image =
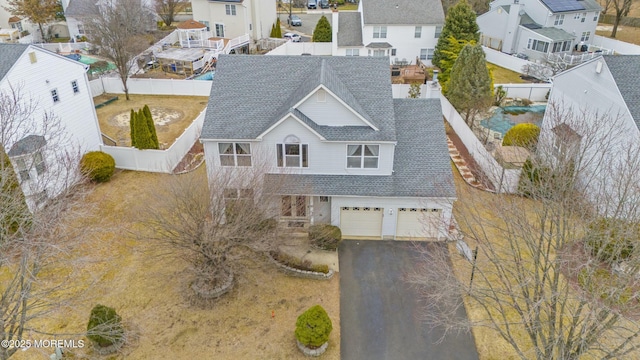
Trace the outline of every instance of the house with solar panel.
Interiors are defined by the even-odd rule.
[[[491,2],[489,11],[477,17],[477,21],[481,34],[481,43],[485,46],[510,54],[523,54],[531,60],[547,59],[549,54],[563,55],[576,51],[588,51],[596,31],[601,7],[596,0],[496,0]]]
[[[441,1],[437,0],[400,0],[396,1],[378,0],[360,0],[357,12],[332,12],[332,19],[333,43],[332,56],[388,56],[392,64],[406,65],[411,64],[417,64],[416,58],[425,64],[430,65],[438,39],[444,24],[444,13]]]
[[[0,120],[0,144],[10,159],[30,208],[34,209],[49,198],[54,197],[78,179],[77,165],[81,155],[89,151],[97,151],[102,143],[102,139],[86,72],[88,67],[81,63],[36,46],[19,44],[0,44],[0,96],[3,116]]]
[[[245,173],[253,168],[264,171],[264,191],[276,195],[278,200],[273,209],[281,227],[304,230],[313,224],[327,223],[341,227],[343,238],[389,239],[442,239],[447,235],[451,218],[452,204],[456,196],[439,99],[393,99],[388,59],[384,57],[308,56],[276,56],[220,55],[201,135],[207,167],[211,178],[224,171]],[[231,194],[250,194],[252,189],[243,189],[240,179],[229,183],[237,187],[228,189]]]

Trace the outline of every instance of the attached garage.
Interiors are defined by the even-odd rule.
[[[340,207],[340,226],[343,238],[362,238],[381,239],[382,235],[382,230],[383,208],[377,207]]]
[[[397,216],[396,235],[396,239],[403,240],[424,240],[430,238],[438,238],[438,230],[442,223],[442,213],[441,209],[418,208],[398,208]]]

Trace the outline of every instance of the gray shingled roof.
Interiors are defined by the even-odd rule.
[[[338,15],[338,24],[337,43],[339,47],[350,46],[363,46],[362,36],[361,13],[359,12],[340,12]]]
[[[539,29],[529,29],[532,31],[540,35],[550,39],[553,41],[560,41],[571,40],[575,39],[575,35],[573,35],[561,29],[552,27],[544,27]]]
[[[394,155],[394,174],[387,176],[348,175],[312,175],[272,174],[266,175],[265,181],[268,189],[274,189],[277,193],[318,195],[327,196],[363,196],[386,197],[442,197],[451,198],[456,196],[442,116],[440,101],[436,99],[393,99],[396,120],[397,142]]]
[[[2,59],[0,62],[0,80],[3,79],[14,64],[24,52],[25,52],[29,45],[23,44],[10,44],[0,43],[0,59]]]
[[[603,57],[611,73],[626,104],[629,109],[630,113],[639,129],[640,129],[640,83],[638,80],[638,74],[640,74],[640,56],[636,55],[605,55]]]
[[[11,148],[7,154],[9,157],[22,156],[20,155],[32,154],[46,145],[46,141],[44,136],[38,135],[29,135],[16,142]]]
[[[439,25],[444,24],[445,17],[441,1],[437,0],[361,0],[363,8],[364,24],[367,25],[377,24],[382,25]]]
[[[387,42],[372,42],[366,45],[367,48],[377,49],[381,49],[392,48],[392,45]]]
[[[333,128],[316,126],[330,140],[343,138],[348,135],[356,136],[353,140],[395,141],[395,129],[388,58],[384,57],[279,56],[221,55],[218,61],[202,132],[201,139],[254,139],[293,110],[293,106],[321,84],[333,93],[380,130],[356,131],[350,127]]]
[[[65,10],[65,16],[78,18],[84,16],[86,16],[92,13],[96,7],[96,2],[98,1],[92,0],[70,0],[68,5]]]

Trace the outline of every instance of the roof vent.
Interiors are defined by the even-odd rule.
[[[600,74],[602,71],[602,69],[603,65],[601,61],[598,61],[596,64],[596,70],[595,68],[596,73]]]

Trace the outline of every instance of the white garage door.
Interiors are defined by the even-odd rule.
[[[436,238],[438,235],[438,229],[441,224],[441,209],[413,208],[399,208],[398,212],[396,230],[396,239],[405,239],[422,240],[428,238]]]
[[[375,239],[381,239],[382,227],[383,208],[375,207],[342,207],[340,214],[340,226],[343,238],[364,237]]]

